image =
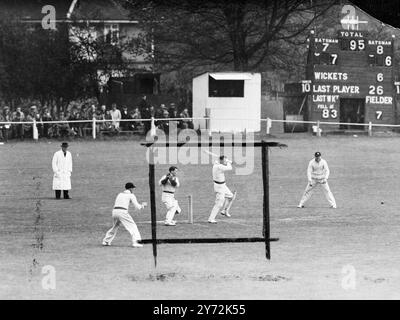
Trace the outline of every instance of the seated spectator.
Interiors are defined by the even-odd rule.
[[[165,105],[166,104],[161,104],[160,107],[159,107],[155,110],[155,114],[154,118],[156,119],[160,119],[164,117],[164,115],[163,117],[164,111],[168,111]]]
[[[78,120],[77,115],[78,117],[78,112],[76,108],[75,107],[70,111],[72,112],[67,111],[67,113],[66,113],[68,121],[70,122],[69,125],[71,131],[70,132],[75,136],[79,135],[78,134],[79,128],[78,123],[74,122],[74,121]]]
[[[163,130],[166,135],[170,134],[169,133],[169,120],[158,120],[155,125],[161,130]],[[163,118],[169,118],[169,114],[167,110],[164,110],[163,114]]]
[[[50,112],[48,108],[47,107],[43,109],[41,117],[44,122],[48,121],[52,121],[53,119]],[[47,123],[43,123],[43,136],[47,138],[50,138],[49,133],[49,128],[52,127],[52,124]]]
[[[16,124],[12,126],[13,134],[14,137],[19,139],[24,140],[24,128],[23,124]],[[21,122],[25,121],[25,116],[20,107],[17,107],[16,111],[12,113],[12,121],[15,122]]]
[[[170,103],[170,106],[168,110],[170,118],[178,118],[179,114],[176,106],[175,103]]]
[[[128,110],[128,108],[125,104],[122,108],[121,115],[121,120],[126,120],[130,119],[130,116]],[[132,130],[132,123],[128,121],[122,121],[121,124],[121,128],[123,131],[127,131]]]
[[[26,116],[26,120],[27,122],[31,122],[36,121],[36,127],[38,130],[39,137],[40,136],[42,135],[41,117],[38,111],[36,106],[31,106],[28,115]],[[24,126],[24,135],[27,137],[33,138],[33,124],[28,124]]]
[[[140,120],[141,118],[141,114],[139,108],[140,107],[136,107],[135,109],[130,112],[130,119]],[[131,130],[137,130],[141,128],[143,128],[144,125],[143,122],[139,121],[132,121],[131,128]]]
[[[192,121],[188,119],[189,120],[182,120],[180,124],[180,128],[182,129],[186,129],[188,128],[193,129],[194,127],[193,123]],[[189,113],[188,108],[184,108],[182,112],[180,114],[180,118],[190,118],[190,117]]]
[[[9,107],[7,106],[5,106],[3,112],[2,117],[3,115],[3,121],[6,122],[8,122],[3,125],[3,138],[6,143],[10,137],[11,139],[11,127],[12,115]]]
[[[100,109],[100,111],[98,116],[98,120],[106,120],[107,114],[107,110],[105,105],[102,105]],[[100,131],[104,130],[108,130],[107,127],[106,122],[102,121],[101,123],[100,121]]]
[[[0,140],[4,141],[2,140],[4,140],[3,135],[3,130],[4,126],[1,122],[4,122],[3,110],[0,108]]]
[[[104,130],[111,131],[113,131],[114,127],[112,124],[112,118],[110,110],[107,110],[105,116],[105,120],[111,120],[109,121],[104,122],[105,128]]]
[[[81,122],[79,122],[75,124],[75,126],[77,130],[77,136],[80,137],[84,137],[84,131],[83,129],[86,124],[87,123]],[[79,121],[86,120],[83,113],[81,111],[77,111],[75,115],[75,120]]]
[[[120,127],[121,113],[119,109],[117,109],[117,107],[116,103],[113,103],[112,105],[112,109],[110,112],[111,117],[112,121],[113,130],[118,131],[116,132],[120,131]]]
[[[60,137],[63,138],[68,137],[72,135],[75,135],[75,133],[71,128],[68,122],[71,116],[71,114],[68,110],[66,113],[62,112],[60,114],[59,121],[63,121],[63,122],[58,124],[58,132]]]

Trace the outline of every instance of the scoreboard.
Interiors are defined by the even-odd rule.
[[[320,38],[311,33],[306,73],[307,80],[302,81],[302,92],[308,94],[308,120],[315,121],[349,123],[371,123],[394,124],[395,107],[394,96],[400,92],[400,84],[394,82],[393,61],[394,36],[389,40],[383,40],[370,39],[367,32],[361,31],[339,30],[336,38]],[[339,125],[339,128],[351,128],[347,125]],[[328,126],[332,129],[338,126]],[[363,129],[362,125],[357,128]]]

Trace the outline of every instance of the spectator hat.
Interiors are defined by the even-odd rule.
[[[61,147],[68,147],[69,145],[67,142],[63,142],[61,145]]]
[[[321,153],[319,152],[315,152],[315,157],[320,157],[321,155]]]
[[[137,188],[136,187],[132,182],[131,182],[129,182],[125,184],[125,189]]]

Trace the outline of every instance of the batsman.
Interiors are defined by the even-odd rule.
[[[230,159],[229,161],[225,155],[221,155],[218,161],[215,161],[212,171],[213,176],[214,188],[216,195],[215,203],[208,220],[209,223],[218,223],[215,219],[219,212],[227,217],[231,217],[229,210],[234,199],[234,195],[229,189],[226,184],[225,177],[225,171],[232,171],[232,165]]]

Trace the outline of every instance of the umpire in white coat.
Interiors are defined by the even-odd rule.
[[[70,199],[68,191],[71,190],[71,184],[72,162],[72,157],[71,153],[67,150],[68,146],[69,146],[67,142],[63,142],[61,146],[61,150],[55,152],[52,161],[52,167],[54,175],[53,178],[53,189],[55,192],[56,199],[60,199],[62,190],[63,192],[64,199]]]

